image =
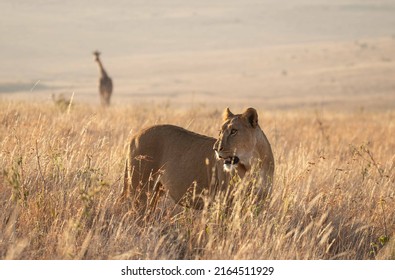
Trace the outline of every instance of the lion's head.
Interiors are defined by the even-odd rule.
[[[230,171],[238,167],[241,167],[245,170],[250,170],[251,162],[257,141],[257,132],[261,131],[258,125],[258,116],[256,110],[252,108],[248,108],[243,114],[234,114],[227,108],[224,113],[224,122],[221,127],[219,136],[213,147],[217,158],[218,159],[223,161],[225,171]]]

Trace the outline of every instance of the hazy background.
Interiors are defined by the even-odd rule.
[[[74,92],[76,101],[98,103],[98,70],[91,52],[97,49],[101,51],[104,66],[114,81],[113,103],[160,102],[164,101],[177,104],[237,104],[241,106],[253,103],[264,107],[277,108],[292,106],[327,106],[352,105],[358,107],[393,108],[395,103],[395,1],[383,0],[348,0],[343,1],[303,0],[288,1],[260,0],[193,1],[187,0],[120,0],[116,1],[90,0],[80,1],[22,0],[8,1],[0,0],[0,98],[27,98],[50,100],[52,93],[69,95]]]

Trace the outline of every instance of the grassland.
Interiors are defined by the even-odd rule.
[[[164,198],[152,219],[143,224],[137,222],[135,214],[117,205],[116,200],[120,192],[126,145],[132,134],[144,127],[159,123],[170,123],[182,126],[199,133],[216,136],[221,120],[221,111],[213,109],[197,108],[190,110],[179,110],[171,106],[126,106],[104,110],[79,104],[65,110],[51,103],[28,103],[2,100],[0,104],[0,259],[376,259],[395,259],[395,250],[390,248],[395,232],[395,114],[393,110],[379,112],[359,111],[338,112],[322,110],[300,111],[296,109],[285,111],[276,110],[264,111],[259,107],[260,124],[271,142],[276,162],[274,191],[272,197],[262,203],[262,210],[258,212],[255,205],[250,204],[250,197],[243,190],[244,183],[239,183],[232,213],[224,213],[220,198],[212,206],[202,211],[194,211],[176,206],[168,199]]]

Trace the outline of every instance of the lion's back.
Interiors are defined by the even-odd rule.
[[[185,166],[189,166],[206,158],[210,159],[214,157],[213,146],[216,139],[196,133],[174,125],[157,125],[149,127],[143,130],[132,139],[130,148],[135,157],[139,155],[152,157],[163,164],[166,162],[173,161],[177,163],[184,162]]]
[[[169,190],[172,197],[177,201],[183,196],[188,188],[196,181],[199,191],[208,186],[211,176],[212,168],[215,163],[213,148],[215,139],[213,138],[198,134],[177,126],[171,125],[156,125],[143,130],[132,139],[130,146],[130,158],[134,166],[141,164],[141,159],[148,172],[156,172],[162,169],[161,181]]]

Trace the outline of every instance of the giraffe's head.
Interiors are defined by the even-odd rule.
[[[96,50],[96,51],[93,52],[94,58],[95,61],[99,61],[99,57],[101,53],[100,52]]]

